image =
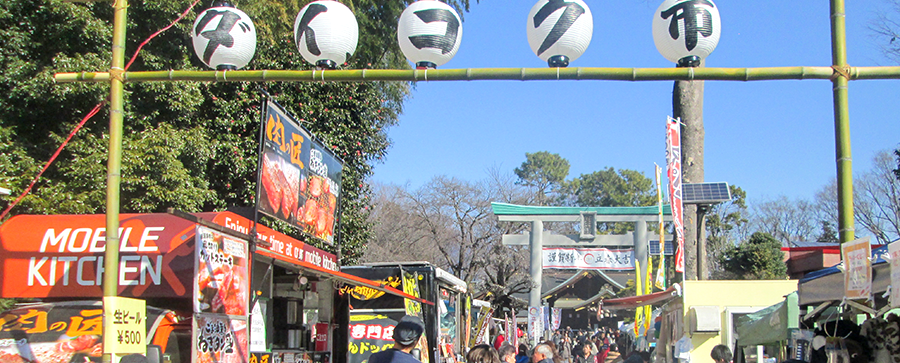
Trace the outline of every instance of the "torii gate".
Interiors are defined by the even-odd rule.
[[[659,206],[641,207],[573,207],[527,206],[502,203],[492,203],[492,211],[501,221],[512,222],[531,222],[531,232],[513,235],[502,235],[503,245],[530,245],[530,273],[534,284],[529,295],[529,306],[542,306],[541,292],[543,264],[542,257],[543,246],[593,247],[633,247],[635,258],[640,266],[639,274],[646,276],[648,265],[649,251],[648,246],[651,239],[659,240],[660,235],[648,231],[647,222],[656,222],[659,218]],[[635,222],[635,230],[622,235],[595,235],[596,222]],[[581,234],[569,235],[554,234],[543,229],[543,222],[581,222]],[[663,207],[664,221],[671,222],[671,209],[669,205]],[[538,230],[542,233],[533,233]]]

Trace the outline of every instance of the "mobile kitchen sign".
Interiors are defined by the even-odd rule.
[[[274,102],[268,101],[262,122],[263,129],[263,148],[259,163],[258,211],[284,221],[316,237],[333,244],[335,231],[338,224],[342,163],[330,150],[317,140]]]

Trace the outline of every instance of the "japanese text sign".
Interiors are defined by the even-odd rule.
[[[338,207],[341,186],[342,162],[274,102],[269,101],[262,121],[263,133],[263,150],[259,164],[259,211],[284,221],[308,233],[332,244],[339,214]]]
[[[106,353],[127,354],[135,353],[140,354],[146,354],[147,341],[146,336],[146,304],[144,300],[139,299],[111,296],[105,296],[103,300],[104,310],[103,348]]]
[[[870,259],[871,255],[871,246],[867,237],[849,242],[843,243],[841,247],[845,269],[844,277],[845,287],[845,298],[850,299],[867,299],[871,298],[872,290],[872,268]]]
[[[582,248],[554,247],[545,247],[543,250],[543,267],[551,269],[586,269],[609,270],[629,270],[634,269],[634,257],[633,249]]]

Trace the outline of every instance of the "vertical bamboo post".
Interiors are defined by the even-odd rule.
[[[124,77],[126,25],[128,0],[115,0],[113,5],[114,9],[113,37],[112,46],[112,58],[110,70],[110,120],[108,162],[106,217],[106,244],[103,267],[103,297],[114,297],[118,295],[119,227],[120,183],[121,157],[124,103],[123,81]],[[104,321],[103,326],[103,336],[113,336],[112,325]],[[105,345],[101,362],[106,363],[113,362],[112,354],[107,351]],[[107,315],[107,306],[104,306],[104,315]]]
[[[835,129],[838,198],[839,236],[841,243],[855,240],[854,231],[852,167],[851,147],[849,129],[848,91],[849,71],[846,54],[846,20],[844,0],[831,0],[831,7],[832,60],[834,72],[832,77]]]

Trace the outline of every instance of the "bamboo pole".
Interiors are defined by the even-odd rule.
[[[845,73],[848,68],[846,53],[846,42],[845,9],[843,0],[831,0],[831,9],[832,61],[834,65],[835,75],[832,80],[834,86],[833,93],[835,131],[838,198],[839,236],[841,243],[852,241],[855,237],[854,224],[851,145],[849,131],[848,82],[852,76]]]
[[[385,70],[381,69],[317,71],[313,70],[248,70],[226,71],[160,71],[126,72],[124,79],[129,82],[191,81],[204,82],[264,82],[269,81],[302,82],[330,81],[335,82],[392,81],[461,81],[484,80],[602,80],[635,81],[707,80],[732,81],[797,80],[812,79],[829,80],[837,73],[832,67],[817,67],[799,66],[795,67],[728,68],[610,68],[585,67],[565,68],[484,68],[413,70]],[[900,79],[900,66],[884,67],[850,67],[848,73],[850,80]],[[109,82],[109,72],[74,72],[54,74],[54,80],[60,83],[83,82]]]
[[[114,297],[118,295],[119,239],[119,226],[121,151],[122,147],[124,101],[124,85],[123,80],[125,61],[125,47],[127,23],[128,0],[116,0],[113,5],[114,9],[114,14],[111,67],[107,77],[110,84],[110,119],[107,186],[106,215],[106,244],[103,264],[104,268],[102,283],[103,297]],[[113,354],[104,346],[102,357],[102,363],[113,363]],[[113,325],[108,322],[103,322],[103,336],[114,336]],[[110,307],[103,303],[104,316],[110,316],[107,311]],[[109,77],[109,73],[117,76]]]

